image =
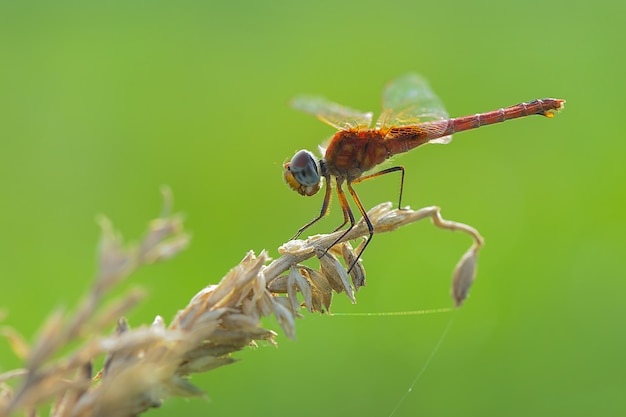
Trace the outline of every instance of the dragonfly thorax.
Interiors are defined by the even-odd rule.
[[[306,150],[299,150],[293,157],[290,162],[284,163],[284,178],[287,184],[294,190],[303,195],[310,196],[316,194],[319,190],[321,186],[321,177],[320,163],[310,151]]]

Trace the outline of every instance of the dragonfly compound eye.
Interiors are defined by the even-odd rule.
[[[305,150],[301,150],[296,153],[289,163],[285,164],[284,178],[288,185],[294,190],[303,195],[311,196],[319,191],[321,181],[319,171],[319,166],[317,161],[311,152]]]

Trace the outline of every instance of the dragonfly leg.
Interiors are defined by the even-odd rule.
[[[304,231],[322,218],[327,214],[330,201],[331,197],[332,186],[330,182],[330,176],[325,176],[325,193],[323,202],[321,210],[319,215],[311,221],[306,224],[298,230],[298,232],[290,239],[292,240],[297,239],[302,233]],[[344,215],[345,218],[345,212]]]
[[[340,203],[342,210],[344,218],[344,219],[343,223],[333,230],[333,233],[338,231],[344,227],[348,222],[352,215],[352,220],[354,224],[354,220],[349,206],[347,202],[347,199],[345,204],[341,204],[341,197],[340,199]],[[343,197],[345,201],[345,196],[342,189],[341,193],[344,197]]]
[[[375,173],[360,177],[352,182],[351,184],[355,184],[383,175],[394,172],[401,171],[401,178],[399,198],[398,209],[401,209],[401,204],[404,184],[405,172],[405,168],[402,166],[395,166]],[[350,188],[350,183],[348,185]]]
[[[345,193],[342,188],[343,179],[337,179],[337,192],[338,198],[344,214],[344,221],[341,226],[334,231],[338,230],[346,224],[349,219],[350,225],[326,250],[323,254],[326,254],[330,248],[331,248],[344,238],[347,233],[354,227],[355,223],[355,219],[348,202]],[[347,187],[351,188],[349,182]]]
[[[352,265],[349,266],[348,272],[349,274],[360,258],[365,249],[369,245],[374,233],[374,228],[356,192],[351,185],[386,174],[399,171],[401,172],[401,179],[398,208],[401,208],[401,202],[404,183],[405,170],[403,166],[396,166],[369,175],[363,176],[353,181],[348,181],[347,186],[349,191],[368,227],[369,237],[361,249]],[[347,223],[348,217],[350,221],[350,226],[334,243],[330,245],[327,251],[340,241],[355,225],[355,221],[354,216],[350,208],[342,188],[342,181],[337,180],[337,192],[342,209],[344,213],[344,223],[335,230],[336,232]]]
[[[355,260],[349,268],[347,272],[350,273],[353,268],[356,264],[360,258],[362,254],[371,241],[373,237],[374,232],[374,228],[356,192],[352,187],[352,183],[348,181],[347,186],[350,193],[353,199],[357,205],[368,227],[369,237],[357,255]],[[404,174],[404,167],[394,167],[396,168],[400,168]],[[392,170],[388,172],[393,172]]]

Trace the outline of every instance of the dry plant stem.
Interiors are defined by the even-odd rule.
[[[484,245],[484,240],[475,228],[462,223],[446,220],[441,217],[440,208],[436,206],[426,207],[415,211],[407,208],[392,210],[392,203],[386,202],[375,207],[367,213],[373,225],[375,234],[393,231],[402,226],[430,217],[437,227],[453,231],[457,230],[469,234],[475,242],[457,265],[452,290],[452,294],[457,306],[461,305],[466,297],[475,275],[475,267],[478,250]],[[274,261],[264,272],[266,280],[268,284],[279,275],[285,271],[287,267],[304,261],[315,255],[321,255],[344,231],[338,231],[329,235],[319,235],[311,237],[305,241],[291,241],[281,247],[282,257]],[[355,239],[366,237],[369,233],[365,222],[362,218],[355,227],[337,243],[340,243]],[[467,269],[462,275],[460,271],[463,267]],[[469,264],[474,264],[470,269]]]
[[[6,329],[3,333],[12,340],[16,353],[25,359],[27,369],[12,371],[0,375],[0,417],[21,411],[29,415],[37,415],[35,408],[53,400],[51,416],[135,416],[160,404],[167,396],[198,396],[204,393],[187,381],[190,374],[207,371],[234,362],[231,354],[262,339],[274,344],[276,333],[260,326],[261,317],[274,315],[287,337],[295,338],[295,319],[303,305],[309,311],[329,311],[333,292],[344,292],[355,303],[355,292],[365,284],[365,272],[359,260],[348,276],[344,265],[353,265],[356,251],[346,241],[370,235],[366,225],[362,220],[331,249],[326,250],[343,232],[291,241],[280,247],[281,257],[268,264],[269,258],[265,251],[256,256],[251,252],[216,285],[211,285],[199,291],[184,309],[180,310],[169,325],[158,315],[151,325],[132,329],[125,320],[117,318],[140,300],[142,294],[133,290],[121,300],[104,308],[100,305],[107,294],[139,266],[170,257],[185,247],[189,239],[182,229],[182,221],[166,209],[162,217],[152,222],[146,237],[136,246],[126,247],[107,221],[102,221],[103,236],[100,248],[100,269],[94,284],[72,316],[60,310],[50,316],[33,347],[28,347],[17,334]],[[417,210],[391,210],[391,202],[374,207],[368,214],[377,233],[389,232],[407,224],[429,217],[437,227],[468,233],[475,241],[455,269],[452,292],[457,306],[462,303],[474,278],[477,252],[484,242],[477,231],[469,226],[442,219],[436,206]],[[65,357],[57,358],[59,350],[76,341],[83,344]],[[104,368],[93,377],[92,368],[94,360],[105,355]],[[320,257],[320,270],[300,264],[313,256]],[[113,335],[103,336],[103,331],[117,320],[117,328]],[[5,383],[10,381],[19,382],[15,390]],[[166,207],[172,205],[166,193]]]

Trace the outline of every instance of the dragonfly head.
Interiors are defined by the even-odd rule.
[[[318,161],[310,151],[304,150],[299,150],[293,157],[290,162],[284,164],[285,171],[283,175],[286,182],[292,189],[302,195],[311,196],[317,193],[321,186],[320,166]]]

